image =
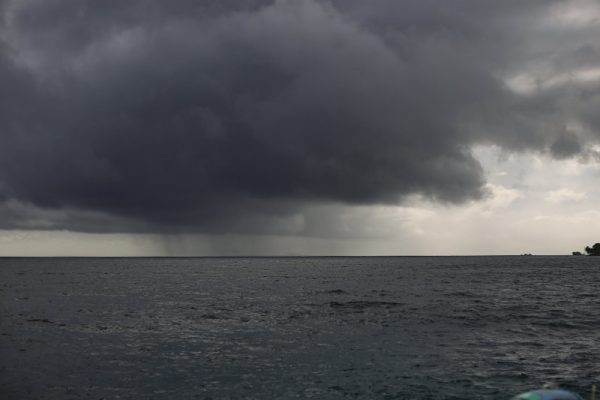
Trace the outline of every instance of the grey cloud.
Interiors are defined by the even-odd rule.
[[[558,137],[556,141],[552,144],[550,148],[552,155],[558,158],[568,158],[574,155],[581,153],[582,149],[577,136],[569,132],[565,132],[564,134]]]
[[[33,0],[7,3],[6,46],[0,55],[0,82],[10,85],[0,95],[0,182],[6,198],[39,209],[66,211],[52,226],[81,230],[167,230],[225,232],[297,232],[303,230],[301,212],[306,205],[323,203],[394,204],[415,193],[444,202],[460,202],[483,197],[484,172],[469,150],[474,143],[494,143],[512,149],[550,149],[559,157],[575,154],[578,149],[561,142],[563,108],[560,93],[522,96],[507,89],[502,74],[527,65],[524,48],[515,45],[513,26],[523,31],[528,18],[533,20],[549,6],[550,2],[457,2],[453,6],[431,1],[322,2],[310,1],[105,1]],[[105,228],[81,215],[90,212],[109,216]],[[28,213],[21,212],[4,227],[16,226]],[[588,102],[583,101],[572,114],[584,115]]]

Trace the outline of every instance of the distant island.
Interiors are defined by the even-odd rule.
[[[600,256],[600,243],[596,243],[592,246],[586,246],[585,248],[585,252],[590,256]],[[571,253],[575,256],[579,256],[583,255],[581,252],[577,251]]]

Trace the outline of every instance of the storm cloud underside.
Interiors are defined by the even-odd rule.
[[[592,1],[394,1],[390,0],[362,1],[141,1],[8,0],[1,4],[0,85],[0,228],[69,229],[84,231],[144,231],[253,232],[288,224],[307,206],[325,204],[399,204],[410,195],[420,195],[436,201],[458,203],[485,197],[485,175],[471,148],[476,145],[494,144],[509,151],[541,151],[558,158],[589,157],[600,136],[600,49],[594,39],[600,37],[599,23],[572,12],[594,6]]]

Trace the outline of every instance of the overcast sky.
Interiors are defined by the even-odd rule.
[[[600,5],[597,0],[245,0],[0,0],[0,255],[298,255],[519,254],[566,254],[600,240]]]

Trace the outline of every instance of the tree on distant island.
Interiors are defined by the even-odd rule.
[[[600,243],[596,243],[591,247],[587,246],[585,249],[586,253],[591,256],[600,256]]]

